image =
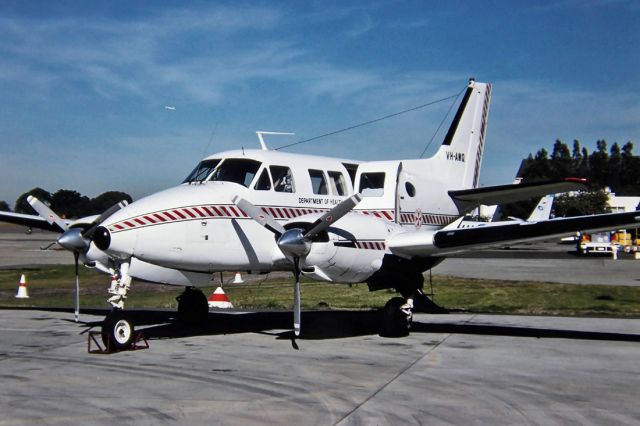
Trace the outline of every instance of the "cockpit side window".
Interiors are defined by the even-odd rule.
[[[200,162],[196,167],[187,177],[182,183],[192,183],[197,182],[199,183],[205,181],[210,175],[215,168],[220,162],[220,159],[208,159]]]
[[[292,173],[290,168],[285,166],[270,166],[270,171],[273,179],[274,185],[274,190],[277,192],[284,192],[291,193],[295,192],[295,186]]]
[[[271,189],[271,181],[269,176],[268,169],[265,167],[260,175],[260,176],[255,185],[254,189],[257,190],[263,190],[267,191]]]
[[[324,195],[328,194],[327,185],[324,173],[320,170],[309,169],[309,173],[311,180],[313,192],[315,194]]]
[[[249,159],[225,159],[215,171],[210,180],[213,181],[218,181],[233,182],[248,187],[251,183],[260,167],[261,163],[257,161]]]
[[[368,173],[362,173],[360,179],[360,183],[359,192],[361,192],[363,196],[384,196],[384,192],[385,172],[370,172]]]

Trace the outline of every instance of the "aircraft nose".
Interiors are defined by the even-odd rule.
[[[96,246],[101,250],[106,250],[110,247],[111,243],[111,236],[109,230],[103,226],[99,226],[94,233],[93,237],[93,241]]]

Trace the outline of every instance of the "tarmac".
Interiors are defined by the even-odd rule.
[[[96,330],[103,316],[82,314],[83,324],[74,324],[71,313],[28,310],[0,310],[0,411],[0,425],[49,424],[289,424],[349,425],[372,424],[638,424],[640,420],[640,320],[467,315],[416,315],[411,336],[393,339],[379,337],[375,331],[375,315],[370,312],[303,312],[303,337],[293,341],[289,330],[291,314],[280,312],[246,313],[210,313],[208,327],[186,330],[168,322],[173,313],[159,311],[134,313],[155,323],[137,327],[147,336],[150,348],[107,355],[87,353],[88,328]]]
[[[404,338],[381,338],[377,333],[376,311],[305,311],[302,315],[303,336],[294,340],[290,330],[293,315],[289,312],[211,312],[206,327],[184,329],[174,323],[175,312],[162,310],[130,311],[137,328],[147,339],[150,348],[109,354],[88,353],[89,331],[98,331],[106,311],[83,311],[80,324],[73,322],[73,313],[53,310],[0,309],[0,425],[51,424],[317,424],[322,425],[405,424],[640,424],[640,319],[577,318],[456,314],[434,315],[416,314],[411,334]],[[637,285],[640,263],[627,259],[615,261],[604,258],[575,258],[564,248],[536,246],[488,252],[481,258],[471,256],[448,259],[434,270],[482,277],[505,272],[510,280],[526,279],[527,273],[546,281],[562,282],[564,277],[597,274],[599,283]],[[29,236],[17,232],[0,233],[0,266],[4,268],[43,262],[72,263],[72,257],[66,252],[41,252],[38,247],[55,239],[55,234],[35,233]],[[619,277],[609,272],[626,267]],[[560,261],[559,269],[548,266]]]

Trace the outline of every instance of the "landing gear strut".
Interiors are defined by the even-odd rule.
[[[206,323],[209,308],[207,299],[202,291],[194,287],[186,287],[184,292],[175,299],[178,301],[178,317],[181,322],[187,325],[201,325]]]

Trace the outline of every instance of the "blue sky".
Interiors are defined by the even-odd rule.
[[[569,143],[576,138],[592,151],[597,139],[636,143],[635,153],[640,155],[640,2],[628,0],[492,1],[483,2],[367,1],[177,2],[3,1],[0,22],[0,197],[12,205],[18,195],[38,185],[47,190],[74,189],[92,198],[107,190],[122,190],[137,198],[178,183],[203,155],[229,149],[258,147],[255,130],[296,132],[296,136],[267,140],[271,148],[322,134],[458,93],[471,76],[494,85],[481,185],[510,183],[522,158],[544,146],[549,150],[557,137]],[[447,102],[290,150],[296,152],[367,160],[413,158],[420,154],[449,107]]]

